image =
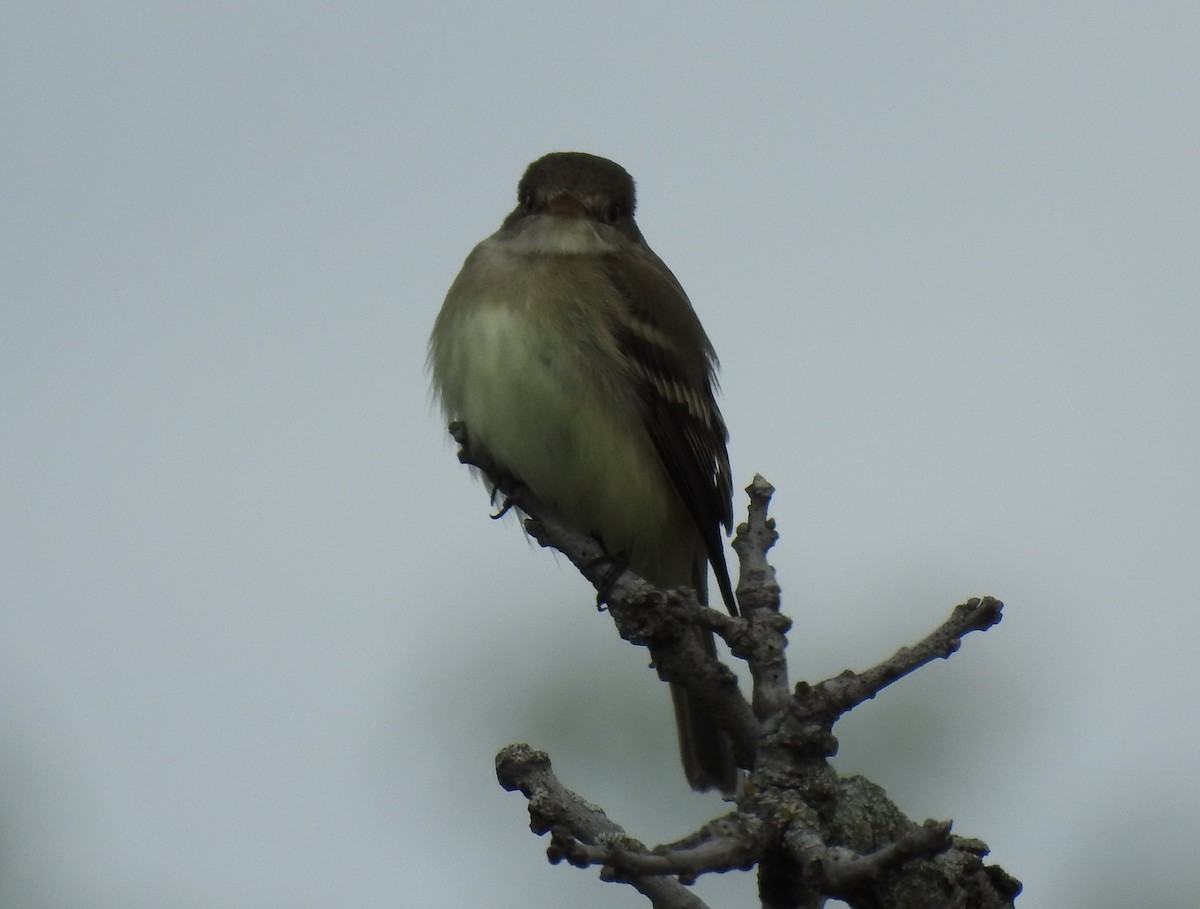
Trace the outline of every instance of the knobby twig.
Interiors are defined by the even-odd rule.
[[[549,858],[582,867],[600,866],[602,879],[627,883],[648,897],[655,909],[703,909],[705,904],[685,886],[702,874],[757,867],[761,902],[771,909],[818,909],[826,898],[839,898],[855,909],[889,906],[898,909],[997,909],[1012,906],[1021,884],[998,867],[985,865],[986,844],[952,835],[949,821],[912,822],[889,801],[881,788],[860,777],[839,777],[827,760],[838,749],[832,728],[842,715],[930,661],[952,655],[968,632],[986,630],[1001,621],[1002,603],[991,597],[973,598],[958,606],[936,631],[871,668],[789,688],[785,649],[789,620],[780,613],[780,592],[766,554],[778,537],[767,511],[774,489],[759,476],[747,489],[750,510],[733,543],[741,565],[737,596],[742,615],[734,617],[702,605],[691,590],[658,590],[620,566],[597,542],[572,530],[514,479],[504,475],[480,453],[472,452],[461,423],[450,428],[461,445],[460,460],[482,470],[504,502],[501,514],[514,506],[526,515],[525,528],[540,544],[562,552],[598,591],[623,638],[648,649],[661,678],[681,684],[701,699],[732,739],[738,763],[750,773],[734,810],[676,843],[649,848],[555,778],[548,756],[525,745],[509,745],[496,758],[501,785],[526,795],[533,832],[550,835]],[[703,652],[693,626],[717,632],[750,670],[753,691],[747,703],[728,667]]]
[[[990,597],[971,599],[955,608],[949,618],[938,628],[913,647],[902,647],[896,654],[861,674],[847,670],[832,679],[825,680],[816,687],[820,695],[826,698],[839,715],[872,698],[884,688],[934,659],[946,659],[959,649],[963,635],[973,631],[984,631],[1001,621],[1002,603]]]
[[[552,834],[548,855],[552,863],[577,857],[581,848],[606,845],[633,851],[644,851],[645,847],[631,838],[601,810],[562,785],[552,772],[548,755],[522,744],[508,746],[496,756],[497,777],[507,791],[519,790],[528,800],[531,828],[536,835]],[[620,872],[615,866],[602,869],[602,878],[627,882],[649,898],[654,909],[707,909],[706,904],[684,885],[673,878],[651,873]],[[575,860],[575,864],[587,865],[592,862]]]

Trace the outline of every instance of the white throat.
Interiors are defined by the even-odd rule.
[[[528,254],[580,254],[613,252],[619,248],[619,235],[611,228],[600,224],[588,218],[553,215],[537,215],[524,220],[516,234],[503,240],[505,246],[512,251]]]

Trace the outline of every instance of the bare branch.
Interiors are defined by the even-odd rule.
[[[598,864],[608,866],[609,874],[658,875],[676,875],[681,883],[690,884],[703,873],[751,869],[758,857],[761,824],[749,816],[733,813],[710,822],[684,842],[647,849],[636,841],[611,839],[599,845],[576,844],[566,859],[579,867]]]
[[[891,872],[912,859],[930,858],[947,850],[951,845],[950,822],[928,821],[873,853],[861,855],[843,846],[827,846],[812,831],[796,832],[785,838],[808,879],[817,882],[821,893],[851,902],[860,894],[872,891]]]
[[[501,513],[514,506],[528,516],[524,527],[540,544],[560,550],[596,588],[623,639],[648,648],[661,678],[681,684],[700,697],[733,742],[738,764],[751,772],[733,810],[677,842],[649,848],[555,778],[548,756],[525,745],[510,745],[497,755],[497,775],[504,788],[524,793],[534,833],[550,835],[549,860],[599,868],[602,879],[627,883],[648,897],[655,909],[705,909],[704,903],[685,887],[702,874],[757,866],[760,898],[768,909],[818,909],[832,896],[857,909],[947,909],[1010,909],[1021,885],[1002,870],[982,863],[988,848],[981,842],[951,835],[949,821],[912,822],[891,802],[881,788],[860,777],[839,777],[827,759],[838,750],[832,727],[842,715],[925,663],[954,654],[966,633],[986,630],[1001,621],[1002,603],[988,596],[961,603],[938,630],[860,674],[849,671],[813,685],[801,681],[790,691],[785,650],[790,621],[780,612],[780,591],[767,555],[778,536],[767,509],[774,489],[758,475],[747,489],[750,510],[733,543],[742,567],[737,590],[740,617],[702,606],[690,589],[660,591],[628,571],[597,543],[567,526],[517,482],[468,451],[462,425],[451,428],[462,447],[460,459],[484,471],[504,498]],[[752,705],[746,702],[730,669],[704,652],[693,627],[718,633],[749,667],[753,681]]]
[[[891,657],[868,670],[858,674],[848,670],[815,686],[815,694],[824,699],[836,717],[844,713],[861,703],[872,698],[887,686],[932,660],[947,658],[959,649],[962,637],[973,631],[984,631],[1001,621],[1003,604],[993,597],[973,598],[957,606],[947,620],[937,629],[916,645],[902,648]]]
[[[497,779],[507,791],[519,790],[527,797],[532,831],[539,835],[551,833],[548,856],[553,864],[568,857],[578,848],[599,847],[612,842],[632,851],[645,849],[599,808],[587,802],[562,784],[553,773],[548,755],[523,744],[505,746],[496,757]],[[605,869],[601,874],[605,879],[626,882],[648,897],[655,909],[708,909],[707,905],[679,882],[669,877],[640,874],[618,875],[614,869]]]
[[[750,501],[747,521],[739,526],[732,545],[739,558],[740,572],[737,593],[739,605],[749,624],[723,636],[734,655],[747,661],[753,681],[753,706],[756,717],[763,719],[779,711],[790,696],[785,652],[791,621],[780,613],[781,596],[774,569],[767,560],[767,553],[778,539],[774,519],[766,516],[774,489],[762,476],[758,474],[745,490]]]

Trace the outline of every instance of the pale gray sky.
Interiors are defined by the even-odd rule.
[[[518,738],[551,750],[563,779],[646,840],[672,839],[721,810],[718,800],[690,795],[676,766],[666,694],[564,565],[487,518],[486,496],[459,465],[428,398],[423,346],[444,292],[470,247],[500,224],[526,162],[549,150],[581,149],[615,158],[639,180],[642,230],[687,288],[722,358],[724,409],[739,486],[761,471],[778,487],[776,562],[795,627],[792,671],[809,679],[867,665],[932,628],[963,597],[990,592],[1008,603],[1004,624],[870,703],[841,726],[840,767],[868,772],[914,817],[951,817],[1026,885],[1023,909],[1189,905],[1196,895],[1200,746],[1194,707],[1200,622],[1193,600],[1200,528],[1197,288],[1200,284],[1200,7],[1193,4],[481,4],[20,4],[5,13],[0,52],[0,905],[41,909],[239,909],[489,905],[643,906],[641,899],[574,869],[548,867],[519,797],[501,792],[491,770],[496,748]],[[724,905],[753,903],[753,877],[729,874],[701,888]]]

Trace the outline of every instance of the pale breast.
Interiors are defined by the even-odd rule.
[[[611,345],[598,337],[608,332],[600,312],[606,287],[591,286],[588,272],[564,283],[538,273],[548,266],[544,257],[498,280],[494,267],[488,280],[455,285],[435,332],[432,361],[446,414],[465,423],[471,439],[577,528],[600,537],[610,551],[634,554],[634,569],[660,584],[691,583],[692,556],[684,554],[677,564],[660,564],[657,551],[652,564],[636,558],[641,528],[656,527],[655,538],[671,527],[681,540],[695,534],[693,524],[666,475],[625,377],[604,364]],[[479,296],[454,299],[465,292]]]

